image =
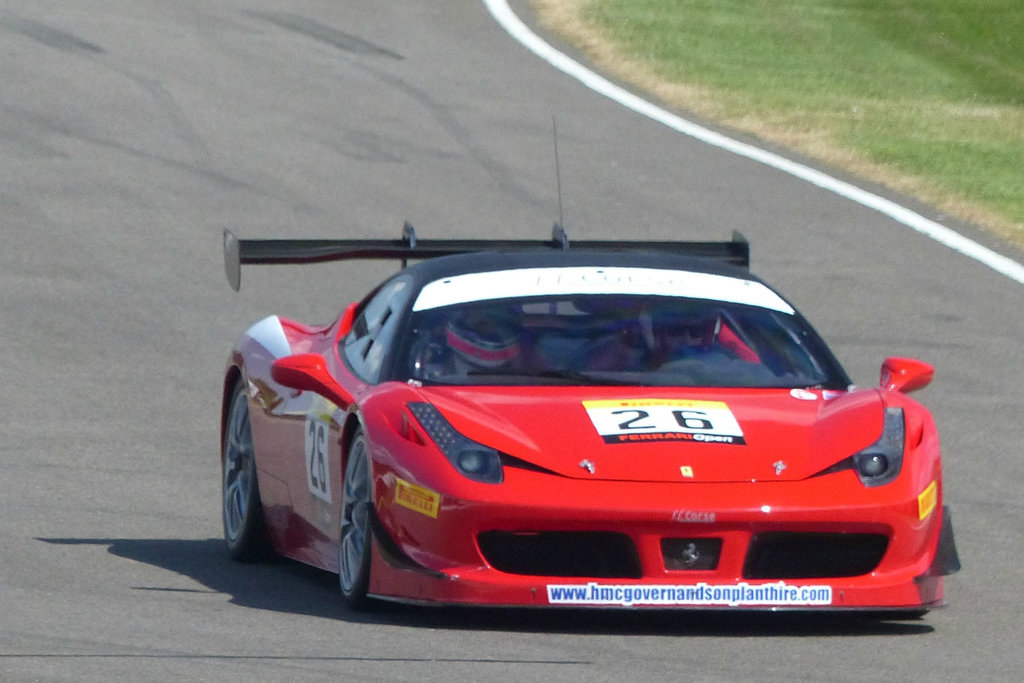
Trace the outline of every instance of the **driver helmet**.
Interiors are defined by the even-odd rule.
[[[474,366],[484,368],[497,368],[519,356],[520,350],[518,335],[518,327],[512,317],[504,312],[489,310],[476,310],[453,318],[446,326],[445,337],[448,345],[458,358]]]
[[[717,335],[718,317],[706,311],[664,310],[653,313],[651,322],[653,335],[657,346],[666,346],[670,348],[684,346],[699,348],[709,346]]]

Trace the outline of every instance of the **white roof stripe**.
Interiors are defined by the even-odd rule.
[[[707,299],[762,307],[793,315],[794,309],[773,291],[759,282],[716,274],[675,270],[628,267],[585,267],[526,268],[463,274],[434,281],[423,287],[413,306],[414,311],[426,310],[456,304],[515,297],[590,294],[652,295]]]

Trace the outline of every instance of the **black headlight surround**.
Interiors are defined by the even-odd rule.
[[[499,484],[503,482],[503,470],[500,453],[494,449],[474,441],[458,432],[431,403],[423,402],[408,402],[408,409],[456,470],[468,478],[482,483]]]
[[[876,487],[890,483],[900,474],[903,461],[905,438],[905,421],[903,409],[898,407],[886,407],[884,413],[882,434],[874,444],[852,456],[853,468],[864,485],[868,487]]]

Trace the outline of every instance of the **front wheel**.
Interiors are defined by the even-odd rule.
[[[230,555],[235,560],[249,562],[267,558],[273,553],[266,530],[258,487],[252,435],[250,425],[248,403],[243,384],[235,388],[231,401],[222,452],[222,514],[225,541]]]
[[[365,609],[370,603],[367,593],[369,585],[372,542],[371,519],[371,475],[365,437],[357,432],[350,443],[343,485],[341,525],[339,547],[339,582],[343,598],[349,606],[358,609]]]

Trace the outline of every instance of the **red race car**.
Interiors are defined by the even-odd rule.
[[[326,326],[310,326],[272,315],[250,327],[231,352],[224,380],[222,422],[223,521],[228,552],[240,561],[283,555],[339,574],[342,597],[356,608],[378,599],[429,604],[834,610],[861,609],[918,615],[943,603],[943,576],[959,569],[948,511],[944,506],[939,441],[930,412],[906,394],[929,383],[934,368],[911,358],[886,358],[878,387],[855,388],[827,346],[789,302],[749,272],[747,242],[571,242],[558,227],[551,241],[418,240],[408,225],[401,240],[240,240],[224,232],[228,281],[238,289],[242,263],[305,263],[356,258],[402,260],[396,273]]]

